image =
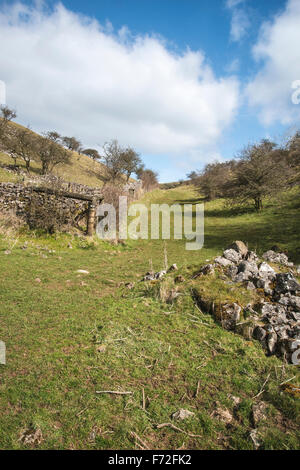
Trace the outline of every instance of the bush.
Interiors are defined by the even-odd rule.
[[[61,208],[57,202],[57,200],[51,197],[41,197],[37,194],[33,194],[31,200],[28,204],[26,208],[26,221],[30,229],[38,229],[43,230],[51,234],[61,230],[63,226],[69,224],[69,214]]]

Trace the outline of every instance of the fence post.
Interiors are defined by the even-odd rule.
[[[87,234],[88,236],[92,236],[94,234],[95,218],[95,201],[91,201],[88,206],[87,223]]]

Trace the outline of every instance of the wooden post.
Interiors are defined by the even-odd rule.
[[[94,232],[95,220],[95,204],[93,200],[92,202],[90,202],[88,207],[87,224],[87,235],[89,236],[93,236]]]

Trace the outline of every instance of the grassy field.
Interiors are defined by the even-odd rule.
[[[205,245],[201,251],[185,251],[185,240],[129,241],[125,247],[69,235],[46,236],[24,233],[18,236],[4,232],[0,239],[0,339],[6,342],[8,364],[0,366],[0,449],[40,448],[45,449],[136,449],[140,446],[158,449],[254,449],[249,434],[253,428],[252,405],[264,401],[266,418],[261,420],[257,426],[261,449],[299,449],[299,399],[279,385],[291,378],[293,384],[299,384],[299,367],[285,364],[275,357],[266,357],[259,344],[224,330],[208,315],[199,312],[191,297],[191,276],[197,268],[220,253],[232,240],[239,239],[249,242],[249,247],[261,253],[276,243],[288,251],[292,261],[300,262],[299,239],[299,192],[294,190],[275,201],[269,201],[261,214],[229,209],[220,201],[205,204]],[[157,190],[146,195],[143,202],[150,203],[198,202],[200,197],[189,186],[170,190]],[[164,267],[165,250],[170,264],[177,263],[179,270],[160,284],[138,282],[151,265],[156,271]],[[164,303],[164,292],[174,285],[174,275],[182,274],[186,280],[180,285],[180,296],[172,304]],[[191,410],[195,415],[181,422],[172,421],[170,415],[181,408]],[[25,444],[22,435],[35,433],[40,437],[35,444]],[[133,392],[127,395],[96,394],[104,390]],[[232,416],[231,422],[222,421],[223,410],[228,410]],[[167,426],[160,428],[156,425],[172,422],[180,430]],[[122,283],[135,282],[134,288],[129,290]],[[78,274],[77,269],[89,270],[89,274]],[[236,406],[233,397],[237,397],[241,402]],[[249,295],[241,291],[240,297]]]

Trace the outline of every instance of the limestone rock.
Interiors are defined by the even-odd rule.
[[[234,250],[238,253],[239,253],[242,258],[245,258],[248,252],[248,249],[244,242],[238,240],[238,241],[233,242],[229,247],[229,249],[233,249]]]
[[[217,407],[217,408],[212,414],[212,416],[216,418],[220,421],[226,424],[228,424],[232,422],[233,418],[232,414],[229,411],[229,410],[221,408],[222,407]]]
[[[233,249],[228,249],[223,252],[223,257],[232,262],[236,264],[241,260],[241,256],[239,252],[238,252]]]
[[[261,421],[266,419],[266,415],[265,413],[266,409],[266,405],[265,403],[261,401],[252,405],[252,417],[254,426],[256,427],[259,425]]]
[[[262,262],[259,266],[259,268],[258,272],[261,277],[275,278],[276,274],[275,270],[268,264],[266,262]]]
[[[288,257],[283,253],[278,253],[272,250],[268,250],[270,251],[265,252],[262,256],[263,259],[270,262],[284,265],[285,266],[293,266],[293,263],[291,263],[288,261]]]
[[[266,335],[267,334],[265,329],[260,326],[258,326],[254,328],[253,334],[253,338],[261,342],[265,339]]]
[[[186,419],[195,415],[196,414],[188,410],[180,408],[177,412],[176,412],[172,414],[172,419],[177,420],[182,420]]]
[[[177,271],[178,269],[177,264],[175,263],[173,264],[172,264],[168,270],[168,272]]]
[[[255,262],[251,261],[244,260],[240,262],[238,266],[238,272],[248,272],[254,275],[257,274],[258,274],[258,268]]]
[[[241,308],[238,304],[234,303],[230,304],[226,304],[222,305],[221,310],[221,317],[220,319],[223,327],[228,330],[232,330],[235,328],[236,324],[240,319],[240,316]]]
[[[215,258],[215,263],[220,264],[218,265],[225,267],[234,265],[233,264],[233,262],[223,257],[219,256],[220,257]]]
[[[294,293],[298,291],[300,291],[300,284],[299,284],[291,273],[280,273],[276,275],[276,283],[275,292],[278,294],[284,294],[289,292]]]

